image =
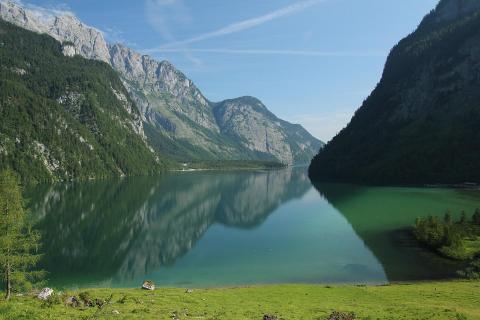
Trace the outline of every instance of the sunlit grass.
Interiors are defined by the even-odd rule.
[[[325,319],[335,310],[347,312],[355,312],[359,319],[480,319],[480,282],[466,282],[449,282],[406,284],[400,284],[385,286],[341,286],[307,285],[282,285],[234,288],[200,289],[188,293],[183,289],[158,289],[152,292],[139,289],[96,289],[88,290],[91,298],[107,299],[112,295],[111,302],[101,309],[97,307],[86,307],[74,308],[65,306],[62,302],[48,306],[30,296],[15,297],[9,302],[0,301],[0,319],[80,319],[85,318],[116,319],[262,319],[264,314],[274,314],[280,319]],[[78,297],[80,292],[64,293],[63,297],[74,295]]]

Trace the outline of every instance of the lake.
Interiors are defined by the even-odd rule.
[[[45,255],[41,264],[49,273],[49,283],[53,286],[68,288],[89,287],[138,287],[146,278],[161,286],[192,287],[225,286],[278,283],[333,283],[380,284],[395,281],[438,279],[452,276],[458,268],[457,264],[443,259],[419,247],[406,230],[418,216],[441,215],[448,209],[457,217],[463,209],[470,215],[480,204],[480,191],[433,188],[366,187],[338,184],[321,184],[314,187],[308,177],[306,168],[289,168],[280,170],[219,172],[207,171],[170,173],[157,177],[141,177],[89,182],[62,183],[38,186],[27,191],[29,206],[38,227],[43,233]]]

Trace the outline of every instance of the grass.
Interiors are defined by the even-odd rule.
[[[74,308],[65,306],[61,300],[49,306],[30,296],[15,296],[10,302],[0,301],[0,319],[189,319],[262,319],[264,314],[274,314],[280,319],[326,319],[333,311],[354,312],[359,319],[480,319],[480,281],[454,281],[410,284],[396,284],[385,286],[337,286],[307,285],[281,285],[233,288],[199,289],[189,293],[182,289],[161,288],[152,292],[139,289],[92,289],[87,292],[92,299],[106,300],[111,296],[110,302],[101,309],[97,307],[84,307]],[[80,292],[71,292],[64,295],[74,295],[79,297]]]

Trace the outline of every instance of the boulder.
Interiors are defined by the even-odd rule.
[[[151,281],[144,281],[143,286],[142,284],[142,289],[148,290],[152,291],[155,290],[155,284]]]
[[[42,300],[46,300],[53,294],[54,290],[50,288],[47,287],[47,288],[42,289],[38,295],[37,294],[37,298]]]

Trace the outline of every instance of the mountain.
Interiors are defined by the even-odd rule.
[[[387,60],[381,81],[354,116],[351,121],[314,159],[310,167],[310,177],[314,180],[330,180],[380,184],[410,184],[480,182],[480,133],[478,129],[480,119],[480,0],[442,0],[432,12],[424,18],[417,30],[398,43],[392,50]]]
[[[228,100],[215,104],[213,110],[216,120],[220,128],[221,133],[235,141],[239,141],[242,146],[248,150],[252,150],[260,154],[269,155],[273,155],[276,159],[280,159],[282,163],[308,163],[322,146],[320,142],[309,134],[303,127],[289,123],[278,118],[265,107],[262,102],[255,98],[251,97],[242,97],[236,99]]]
[[[280,120],[267,111],[268,115],[252,124],[237,120],[227,124],[229,131],[234,124],[239,126],[235,131],[235,135],[225,134],[223,123],[219,123],[215,113],[218,106],[230,104],[229,108],[237,114],[244,113],[246,119],[257,118],[256,101],[249,107],[245,109],[245,103],[232,104],[230,100],[218,103],[209,102],[194,83],[167,61],[157,61],[149,56],[141,54],[120,44],[108,44],[100,31],[85,25],[74,16],[67,13],[56,16],[42,11],[27,9],[12,1],[0,1],[0,18],[27,29],[40,33],[46,33],[62,43],[64,54],[71,56],[79,55],[85,58],[99,60],[110,64],[120,75],[123,83],[140,112],[148,143],[158,152],[183,162],[221,160],[264,160],[281,162],[287,164],[308,163],[324,144],[313,137],[302,127]],[[243,97],[237,101],[247,101]],[[261,131],[261,136],[254,136]]]
[[[149,174],[162,170],[166,165],[148,144],[143,129],[143,123],[139,112],[131,100],[118,75],[110,66],[100,61],[88,60],[78,56],[72,58],[64,55],[62,45],[51,37],[31,32],[0,20],[0,167],[12,167],[26,180],[36,181],[55,180],[65,180],[75,178],[87,179],[114,176]]]

